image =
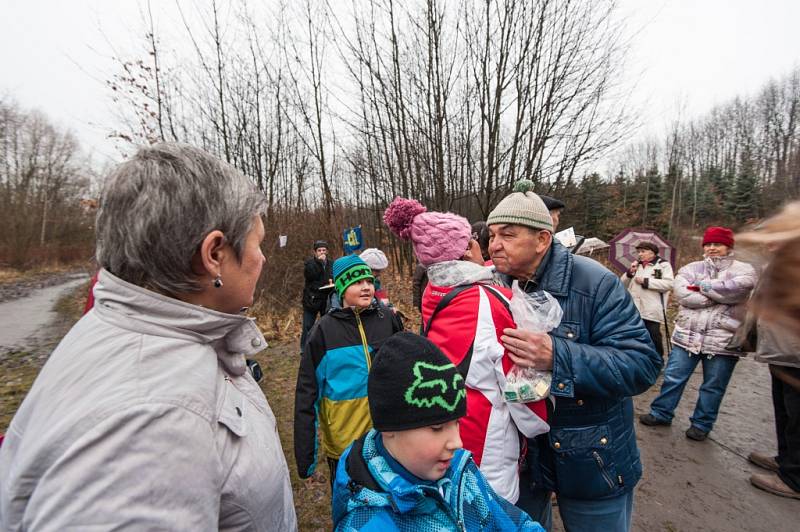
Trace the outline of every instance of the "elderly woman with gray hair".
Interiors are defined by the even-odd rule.
[[[262,392],[245,367],[245,356],[262,350],[266,344],[254,321],[241,313],[252,304],[255,287],[265,261],[262,253],[264,198],[245,176],[203,151],[179,144],[161,144],[145,148],[115,169],[106,182],[97,219],[97,259],[101,269],[95,291],[95,307],[76,324],[51,355],[11,423],[0,456],[0,529],[5,530],[213,530],[293,530],[297,527],[287,467],[277,433],[275,418]]]

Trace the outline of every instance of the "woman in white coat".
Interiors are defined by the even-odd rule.
[[[670,293],[673,287],[674,279],[673,271],[670,262],[658,257],[658,248],[653,242],[643,241],[637,244],[636,248],[638,260],[632,263],[629,270],[621,276],[621,280],[630,293],[634,303],[639,311],[659,355],[664,356],[663,339],[661,332],[661,327],[665,322],[666,310]]]
[[[95,306],[73,327],[49,358],[12,421],[0,454],[0,530],[293,530],[297,528],[290,483],[274,417],[264,395],[247,370],[244,357],[264,349],[266,342],[253,321],[241,313],[253,303],[253,294],[265,260],[262,253],[264,197],[241,172],[200,150],[179,144],[160,144],[144,148],[116,168],[106,181],[96,225],[99,278],[94,290]]]

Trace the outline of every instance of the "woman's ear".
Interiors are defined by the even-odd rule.
[[[222,266],[225,260],[227,253],[227,242],[223,233],[218,230],[214,230],[207,235],[203,240],[198,250],[193,257],[192,262],[193,271],[199,276],[203,276],[216,277],[221,274]]]

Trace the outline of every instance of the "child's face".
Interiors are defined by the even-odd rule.
[[[456,450],[462,447],[462,443],[459,433],[458,421],[454,420],[443,424],[402,431],[383,433],[384,443],[392,456],[410,472],[420,478],[433,481],[441,479],[446,473]]]
[[[371,303],[374,295],[374,285],[371,279],[363,279],[348,286],[343,295],[344,307],[368,308]]]

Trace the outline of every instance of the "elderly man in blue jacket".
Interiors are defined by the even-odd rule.
[[[568,531],[609,530],[630,531],[634,488],[643,473],[634,430],[632,396],[642,393],[654,383],[663,364],[629,295],[616,276],[594,260],[572,254],[552,237],[552,219],[543,201],[531,191],[532,183],[523,180],[489,215],[490,243],[489,250],[501,282],[509,286],[515,279],[526,292],[547,291],[559,301],[564,312],[561,324],[548,334],[506,328],[502,340],[516,365],[552,371],[551,395],[555,400],[555,408],[550,418],[551,432],[529,440],[528,471],[522,475],[519,506],[549,529],[551,521],[550,492],[556,492],[561,517]]]

